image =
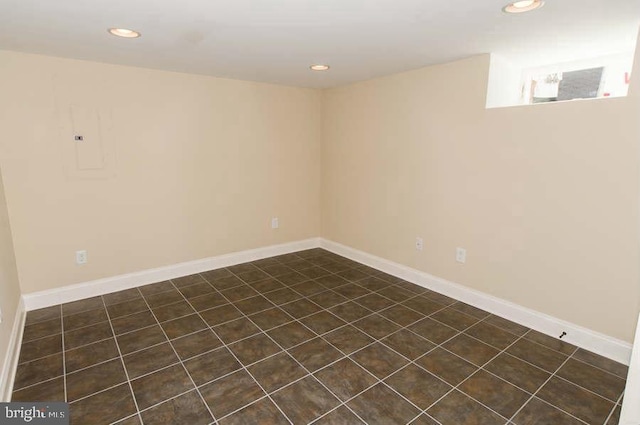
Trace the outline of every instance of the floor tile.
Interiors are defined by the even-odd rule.
[[[264,331],[266,331],[289,322],[293,321],[293,318],[286,313],[282,310],[278,308],[273,308],[250,316],[250,320],[253,322]]]
[[[14,390],[18,390],[25,387],[44,381],[63,375],[63,366],[62,353],[58,353],[53,355],[29,362],[21,364],[17,369],[14,381]]]
[[[19,363],[22,363],[34,360],[61,352],[62,352],[62,335],[60,334],[42,338],[22,344],[20,351]]]
[[[404,327],[416,322],[424,318],[424,315],[420,314],[415,311],[401,305],[397,305],[379,312],[379,314],[396,323]]]
[[[562,364],[567,359],[566,355],[562,354],[546,348],[538,344],[523,339],[516,342],[515,344],[508,348],[506,352],[530,363],[552,373],[556,371]]]
[[[87,424],[104,425],[109,424],[136,413],[136,407],[129,387],[126,383],[116,387],[80,400],[74,403],[70,404],[70,423],[74,425],[83,425]]]
[[[237,275],[241,273],[245,273],[257,270],[257,267],[249,263],[241,263],[243,264],[239,264],[227,267],[228,270],[233,273]]]
[[[27,312],[25,322],[25,326],[29,326],[38,323],[46,321],[56,320],[60,320],[62,314],[60,304],[55,306],[50,307],[29,311]]]
[[[67,350],[113,337],[113,333],[110,324],[107,322],[97,324],[64,333],[64,346]]]
[[[285,353],[280,353],[251,366],[247,369],[267,392],[272,392],[308,374],[292,357]]]
[[[371,276],[370,275],[364,272],[360,271],[356,269],[350,269],[343,272],[336,274],[339,276],[345,279],[350,281],[354,281],[354,282],[365,278],[369,276]]]
[[[137,330],[132,332],[117,336],[117,342],[123,355],[165,342],[167,339],[162,329],[159,325],[154,325],[152,326]]]
[[[271,276],[277,277],[285,274],[292,273],[290,272],[294,271],[285,265],[281,264],[271,264],[273,265],[269,265],[261,267],[261,269]]]
[[[518,336],[522,336],[528,332],[530,329],[524,326],[495,315],[491,315],[490,317],[484,320],[484,323],[494,326]]]
[[[573,359],[570,359],[558,370],[557,375],[565,379],[591,391],[616,403],[618,398],[624,390],[625,386],[625,380],[607,372]]]
[[[25,327],[23,335],[23,343],[25,343],[33,340],[58,334],[62,333],[62,321],[59,319],[51,319],[53,320],[42,321]]]
[[[431,405],[453,388],[438,378],[422,369],[412,364],[411,364],[385,379],[385,383],[394,389],[421,409],[425,409]]]
[[[206,321],[209,326],[214,326],[237,319],[243,316],[242,314],[234,305],[229,304],[221,306],[200,312],[201,317]]]
[[[201,331],[200,331],[193,334],[175,339],[171,342],[174,348],[181,360],[185,360],[195,356],[212,350],[221,346],[222,342],[210,330],[206,329]]]
[[[484,371],[480,370],[466,381],[460,385],[458,389],[506,418],[512,417],[529,399],[531,395],[500,379]]]
[[[162,323],[161,326],[169,339],[174,339],[193,333],[206,328],[207,324],[196,314],[191,315],[165,322]]]
[[[379,291],[389,287],[393,284],[374,276],[369,276],[365,278],[358,281],[358,285],[359,285],[371,291]]]
[[[482,366],[499,354],[498,350],[464,334],[460,334],[443,345],[443,347],[477,366]]]
[[[539,398],[584,421],[590,424],[595,425],[603,424],[614,406],[614,404],[596,395],[559,378],[553,376],[540,390],[536,395]]]
[[[264,398],[259,401],[250,405],[235,413],[226,417],[219,421],[219,425],[289,425],[290,423],[271,401],[267,398]]]
[[[104,308],[104,303],[102,297],[98,296],[68,303],[62,304],[62,315],[65,316],[71,315],[94,309]]]
[[[67,399],[71,402],[108,388],[127,381],[127,379],[120,358],[96,365],[80,371],[68,374],[66,378],[66,385]]]
[[[253,297],[259,294],[249,286],[245,284],[229,289],[221,291],[221,294],[230,301],[233,302],[239,301],[244,299]]]
[[[373,314],[353,323],[354,326],[369,335],[375,339],[381,339],[400,329],[400,326],[392,322],[377,314]]]
[[[450,307],[451,308],[480,320],[487,318],[491,314],[486,311],[465,303],[461,302],[457,302]]]
[[[331,290],[329,290],[310,296],[309,299],[313,302],[324,308],[328,309],[342,303],[349,301],[345,297]]]
[[[166,305],[152,309],[154,315],[159,322],[163,322],[183,317],[195,313],[195,310],[191,307],[189,303],[185,301],[179,301],[179,302],[171,304]]]
[[[546,335],[534,330],[532,330],[526,334],[525,339],[532,341],[551,349],[562,353],[566,355],[570,355],[574,353],[577,347],[559,339]]]
[[[112,424],[114,425],[141,425],[140,416],[137,414],[134,415],[119,421],[115,423]]]
[[[341,304],[329,309],[330,312],[339,317],[347,322],[353,322],[361,319],[373,313],[372,311],[367,309],[352,301],[345,303]]]
[[[292,322],[273,329],[266,333],[285,349],[295,346],[315,337],[316,335],[311,331],[299,323],[295,322]]]
[[[534,397],[516,416],[512,422],[516,425],[544,425],[548,424],[559,425],[584,425],[584,422],[581,421]]]
[[[240,370],[200,388],[200,392],[216,418],[221,418],[265,396],[265,394],[256,382],[245,370]]]
[[[245,283],[241,280],[235,276],[232,275],[224,277],[218,278],[209,281],[212,286],[216,289],[220,291],[229,290],[229,289],[245,285]]]
[[[246,338],[260,332],[260,329],[253,324],[249,319],[243,317],[214,327],[214,330],[220,339],[227,344]]]
[[[339,294],[349,299],[353,300],[362,297],[371,293],[372,292],[354,283],[348,283],[348,284],[332,289]]]
[[[417,418],[413,421],[412,421],[410,425],[441,425],[436,422],[436,421],[426,414],[423,414]]]
[[[252,288],[258,292],[263,294],[280,289],[285,288],[285,285],[273,278],[269,278],[256,282],[254,282],[249,284]]]
[[[518,336],[483,322],[481,322],[466,330],[465,333],[490,345],[500,350],[503,350],[515,342],[518,338]]]
[[[249,365],[281,351],[280,347],[271,340],[267,335],[261,333],[227,346],[244,365]]]
[[[347,404],[356,414],[370,424],[404,424],[409,422],[418,415],[420,411],[383,384],[380,383],[352,400]]]
[[[374,339],[350,325],[335,330],[324,336],[327,341],[347,355],[348,355],[374,342]]]
[[[478,369],[476,367],[462,359],[440,348],[437,348],[415,361],[416,363],[430,372],[452,385],[457,385]]]
[[[156,320],[150,311],[146,311],[144,312],[138,313],[112,320],[111,324],[117,336],[118,335],[157,324]]]
[[[99,363],[119,357],[118,349],[113,338],[87,345],[74,349],[69,350],[65,352],[65,361],[66,373],[70,373],[93,365]]]
[[[466,329],[472,325],[478,322],[478,319],[460,312],[452,308],[447,308],[436,313],[430,316],[431,318],[447,325],[457,330],[462,331]]]
[[[572,357],[576,359],[611,373],[626,380],[628,372],[628,368],[627,366],[583,349],[579,349]]]
[[[150,308],[160,307],[164,305],[171,304],[183,300],[184,298],[180,292],[173,288],[172,290],[148,296],[145,297],[146,301]]]
[[[234,305],[241,311],[246,315],[254,314],[255,313],[269,309],[275,306],[266,298],[261,295],[255,297],[249,298],[235,303]]]
[[[327,288],[332,289],[345,285],[349,283],[349,281],[337,275],[330,275],[326,276],[316,279],[315,281],[321,284]]]
[[[453,391],[428,410],[427,413],[432,416],[444,425],[474,425],[478,424],[487,425],[503,425],[507,420],[501,417],[458,391]]]
[[[83,327],[99,323],[108,320],[106,312],[104,308],[98,308],[100,309],[91,310],[73,315],[65,316],[63,320],[64,332],[69,331]]]
[[[142,410],[169,399],[187,391],[193,388],[193,384],[184,370],[182,366],[178,364],[131,381],[133,392],[139,407]]]
[[[272,395],[273,400],[277,403],[291,421],[295,424],[304,424],[308,423],[334,408],[340,403],[331,393],[314,378],[310,376],[280,390]]]
[[[305,299],[296,301],[286,304],[280,306],[283,310],[293,317],[298,319],[315,313],[321,310],[322,308],[311,302]]]
[[[149,309],[144,299],[140,298],[136,299],[130,300],[124,302],[107,306],[107,310],[109,314],[110,319],[114,319],[120,317],[125,316],[144,311],[146,311]],[[67,320],[65,316],[65,324]],[[101,308],[100,311],[104,311]],[[84,314],[88,314],[88,312]]]
[[[177,363],[179,360],[169,343],[164,343],[123,357],[124,362],[130,379],[134,379],[138,377],[155,371],[171,365]]]
[[[302,282],[302,283],[291,286],[291,289],[304,296],[309,297],[322,292],[327,291],[327,288],[321,284],[315,281],[311,280],[311,281]]]
[[[423,355],[434,348],[435,345],[414,333],[402,328],[400,331],[396,332],[381,340],[382,343],[406,357],[413,360]]]
[[[60,377],[13,392],[11,400],[15,402],[37,401],[41,402],[48,401],[52,401],[65,402],[64,383],[63,378],[61,375]]]
[[[145,425],[185,424],[194,425],[207,425],[213,422],[212,417],[203,401],[196,391],[191,391],[142,412],[142,418]]]
[[[219,268],[221,269],[217,269],[204,272],[200,273],[200,275],[208,281],[211,282],[211,281],[227,277],[233,276],[233,275],[228,269],[224,268]]]
[[[310,279],[316,279],[321,277],[326,276],[331,274],[332,273],[323,268],[318,266],[312,266],[314,267],[306,268],[298,271],[305,276]]]
[[[373,311],[379,311],[394,305],[396,302],[390,299],[375,293],[371,293],[371,294],[361,297],[356,300],[357,303]]]
[[[391,374],[395,372],[408,363],[408,361],[399,355],[379,343],[376,343],[359,351],[351,355],[350,358],[352,359],[378,378],[383,379]]]
[[[185,298],[190,299],[200,296],[211,294],[215,292],[212,286],[205,282],[202,282],[194,284],[185,287],[179,288],[179,290]]]
[[[168,291],[171,291],[175,289],[174,285],[169,281],[162,281],[164,282],[159,282],[143,286],[138,288],[142,295],[146,297],[156,294]]]
[[[321,335],[328,332],[345,325],[346,324],[343,320],[332,314],[327,311],[322,311],[302,319],[299,321],[304,324],[304,325],[318,334]]]
[[[283,275],[279,275],[276,279],[285,285],[290,286],[309,280],[307,277],[295,271],[291,271],[293,272]]]
[[[503,353],[483,368],[488,371],[512,383],[518,387],[533,394],[550,376],[550,374],[521,360],[507,354]]]
[[[429,315],[434,313],[445,308],[445,306],[427,298],[422,296],[417,296],[415,297],[403,302],[402,305],[412,309],[419,313],[425,315]]]
[[[327,414],[322,417],[315,422],[314,421],[314,425],[364,425],[364,423],[353,413],[345,406],[341,406]]]
[[[343,353],[342,353],[320,338],[316,338],[288,350],[290,354],[311,373],[343,357]]]
[[[289,288],[285,287],[285,288],[275,290],[264,294],[264,295],[269,301],[278,306],[304,298],[303,296]]]
[[[203,281],[205,279],[199,274],[194,274],[190,275],[177,278],[171,280],[176,287],[179,288],[192,285]]]
[[[199,386],[233,372],[241,368],[240,364],[227,348],[222,347],[196,357],[187,360],[184,364],[196,385]]]
[[[448,326],[428,318],[426,318],[408,327],[408,329],[427,339],[436,344],[440,344],[456,335],[458,331]]]
[[[315,376],[335,394],[343,401],[350,399],[373,385],[377,382],[377,378],[372,375],[349,358],[345,358],[317,372]]]
[[[209,294],[189,299],[189,302],[195,310],[200,312],[206,310],[223,305],[227,304],[228,302],[221,294],[217,293],[211,293]]]

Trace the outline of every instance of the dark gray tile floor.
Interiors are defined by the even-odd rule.
[[[400,424],[617,425],[627,367],[465,304],[320,249],[313,249],[171,280],[28,313],[13,396],[14,401],[69,401],[72,424],[306,424]]]

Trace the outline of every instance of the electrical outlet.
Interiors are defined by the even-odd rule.
[[[424,242],[422,238],[416,236],[415,245],[416,250],[421,251],[423,250],[424,246]]]
[[[278,229],[279,227],[279,221],[278,217],[273,217],[271,220],[271,228],[274,229]]]
[[[81,265],[86,264],[88,260],[87,255],[87,251],[85,250],[79,250],[81,251],[76,251],[76,263],[77,265]]]
[[[457,249],[456,247],[456,261],[460,263],[465,263],[466,261],[466,249],[458,247]]]

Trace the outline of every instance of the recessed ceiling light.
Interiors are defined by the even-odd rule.
[[[142,35],[138,32],[133,30],[122,28],[109,28],[108,31],[111,34],[115,36],[126,38],[137,38],[141,36]]]
[[[509,4],[503,8],[503,12],[514,14],[528,12],[539,8],[544,5],[544,0],[520,0],[522,1],[517,1]]]
[[[319,64],[315,64],[310,66],[310,69],[314,71],[326,71],[330,69],[330,67],[329,65]]]

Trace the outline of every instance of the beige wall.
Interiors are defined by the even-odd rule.
[[[3,367],[7,359],[11,334],[21,293],[20,292],[10,225],[8,216],[3,183],[1,174],[0,177],[0,308],[2,312],[2,323],[0,323],[0,372],[5,372],[9,370]],[[0,401],[3,401],[4,394],[0,394]],[[1,389],[6,382],[0,382]]]
[[[318,236],[320,232],[320,158],[321,94],[317,91],[47,57],[0,51],[0,151],[22,292],[27,293],[226,253]],[[87,249],[89,263],[81,267],[75,264],[75,250]],[[81,147],[73,141],[74,132],[82,132],[86,138]],[[280,230],[269,228],[272,215],[280,218]]]
[[[631,342],[640,299],[638,229],[640,99],[636,97],[562,103],[486,110],[485,104],[489,59],[486,55],[330,90],[323,92],[323,237],[386,258],[626,341]],[[455,263],[455,247],[467,248],[467,264]],[[415,236],[424,237],[424,252],[414,250]]]

